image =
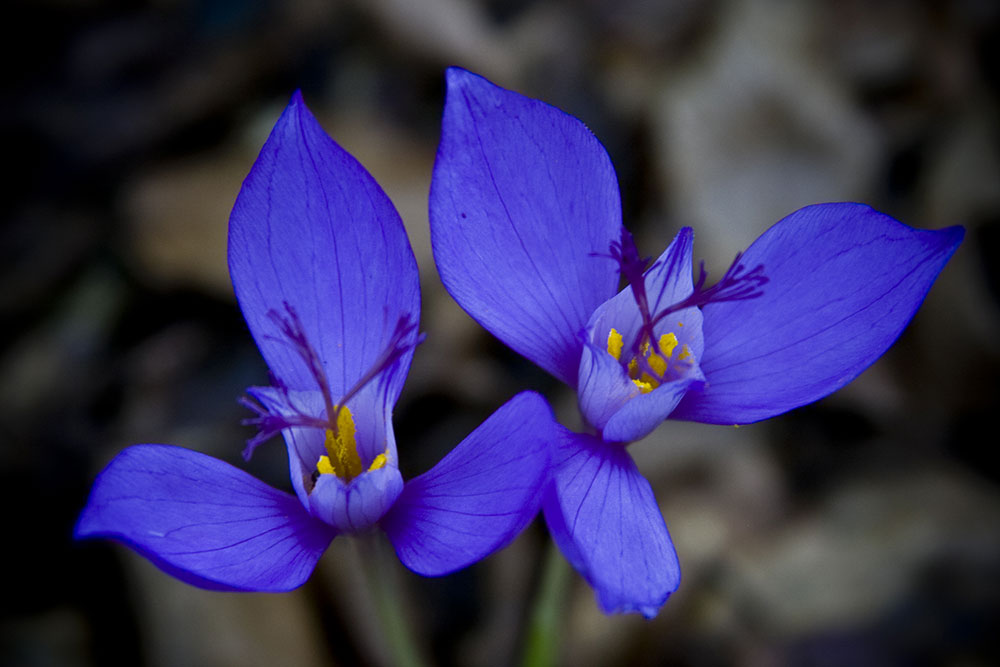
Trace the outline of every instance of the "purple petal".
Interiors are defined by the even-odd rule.
[[[625,443],[637,441],[650,433],[672,413],[693,384],[698,381],[691,377],[664,383],[649,393],[637,395],[621,407],[607,422],[602,432],[603,439],[610,442]]]
[[[297,92],[276,124],[241,189],[229,222],[229,265],[236,295],[255,341],[276,378],[292,390],[318,389],[316,381],[295,349],[282,336],[268,312],[283,312],[287,303],[301,320],[306,337],[323,363],[335,401],[371,368],[389,342],[399,318],[408,314],[414,322],[419,318],[419,291],[417,267],[400,218],[383,191],[359,163],[326,135]],[[401,359],[401,372],[394,373],[388,393],[391,405],[396,401],[412,356],[412,350]]]
[[[107,537],[123,541],[172,575],[195,586],[219,590],[254,591],[290,591],[304,583],[334,536],[334,530],[311,517],[295,497],[272,488],[247,473],[209,456],[182,448],[160,445],[138,445],[127,448],[112,461],[98,477],[76,527],[76,537]]]
[[[430,218],[434,255],[443,283],[456,301],[477,321],[506,344],[568,384],[575,385],[581,349],[579,334],[595,308],[615,292],[618,281],[617,266],[606,256],[621,227],[620,198],[615,174],[604,148],[581,122],[553,107],[496,86],[481,77],[453,67],[447,73],[448,88],[441,138],[430,193]]]
[[[655,616],[670,594],[677,589],[680,579],[679,563],[665,524],[648,481],[640,473],[623,445],[604,442],[595,437],[563,430],[554,465],[553,492],[547,493],[544,507],[546,519],[553,537],[567,557],[594,588],[600,605],[605,612],[638,612],[649,618]]]
[[[692,259],[693,251],[693,229],[684,226],[678,233],[661,255],[645,274],[644,278],[645,286],[650,304],[650,311],[654,314],[662,309],[677,303],[691,295],[693,291]]]
[[[707,381],[703,392],[690,391],[673,414],[673,418],[723,424],[755,422],[816,400],[847,384],[887,350],[913,316],[940,271],[961,242],[964,232],[959,226],[937,231],[915,230],[862,204],[837,203],[809,206],[792,213],[763,234],[745,253],[742,260],[747,267],[762,264],[769,281],[763,288],[763,296],[749,300],[707,304],[704,308],[705,350],[700,364]]]
[[[401,561],[410,569],[425,576],[443,575],[476,562],[508,544],[537,514],[541,501],[541,491],[548,478],[550,446],[557,436],[557,425],[546,402],[537,394],[523,391],[500,408],[428,472],[408,482],[398,500],[382,523]]]
[[[630,379],[619,361],[613,358],[608,352],[588,340],[584,345],[579,369],[578,392],[578,404],[581,414],[589,424],[599,431],[603,430],[609,419],[631,399],[640,393],[639,389]]]
[[[396,465],[392,464],[372,471],[367,471],[347,483],[333,474],[320,475],[312,492],[309,496],[310,510],[313,515],[329,523],[340,533],[361,533],[379,521],[396,500],[403,489],[403,480]]]

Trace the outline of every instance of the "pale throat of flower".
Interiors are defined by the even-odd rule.
[[[757,298],[763,294],[763,287],[768,281],[762,264],[749,270],[740,262],[741,254],[738,254],[722,278],[711,287],[704,287],[707,277],[703,261],[699,265],[699,277],[688,297],[651,313],[646,291],[646,274],[656,266],[647,268],[651,259],[640,256],[630,233],[623,226],[620,241],[611,242],[609,255],[601,255],[618,261],[620,274],[630,285],[642,322],[628,353],[623,360],[624,337],[616,328],[612,327],[607,335],[606,350],[617,362],[625,364],[627,375],[643,395],[649,393],[665,382],[682,378],[697,362],[689,346],[678,339],[685,323],[677,321],[675,326],[657,336],[656,329],[669,315],[689,308],[700,307],[712,302],[733,301]]]
[[[280,340],[292,346],[312,375],[323,398],[325,415],[321,416],[307,414],[295,407],[287,389],[279,384],[275,388],[285,396],[290,413],[277,414],[255,401],[244,399],[243,404],[256,412],[256,417],[244,420],[243,424],[256,426],[259,430],[256,436],[249,441],[243,456],[248,459],[258,445],[282,431],[291,428],[314,428],[324,430],[324,452],[315,462],[313,472],[306,480],[308,489],[312,489],[321,475],[333,475],[345,482],[349,482],[364,473],[384,468],[388,462],[388,448],[376,455],[366,469],[359,455],[354,417],[347,403],[367,385],[380,377],[383,382],[397,369],[396,362],[423,340],[423,334],[417,334],[417,324],[406,314],[399,318],[389,342],[367,371],[338,401],[334,402],[331,389],[322,362],[307,337],[301,322],[293,308],[285,302],[285,315],[270,310],[269,316],[277,325],[281,335]]]

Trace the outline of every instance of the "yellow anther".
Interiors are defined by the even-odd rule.
[[[337,417],[337,428],[339,436],[346,444],[350,444],[352,450],[356,451],[356,446],[355,437],[356,429],[352,414],[347,405],[340,407]]]
[[[339,409],[337,417],[337,426],[336,431],[327,428],[324,445],[327,455],[321,457],[317,465],[317,470],[321,473],[334,474],[343,479],[349,480],[360,475],[363,469],[357,450],[354,419],[348,407],[344,406]]]
[[[649,382],[641,380],[633,379],[632,381],[639,389],[642,394],[646,394],[650,392],[654,389],[653,385]],[[644,375],[644,377],[648,377],[648,375]]]
[[[623,337],[616,329],[612,328],[608,334],[607,345],[607,351],[615,360],[620,360],[622,347],[623,347]]]
[[[683,361],[688,359],[692,356],[688,347],[685,343],[682,347],[681,353],[678,357],[678,361]]]
[[[375,470],[382,468],[386,465],[387,461],[387,456],[384,453],[377,455],[370,465],[368,470],[369,472]]]
[[[660,336],[658,343],[658,347],[665,358],[671,358],[674,350],[678,344],[677,336],[672,332]]]
[[[658,377],[663,378],[667,369],[667,362],[665,358],[655,353],[649,356],[648,361],[650,367]]]
[[[336,474],[328,456],[322,455],[319,459],[317,463],[317,471],[321,474]]]

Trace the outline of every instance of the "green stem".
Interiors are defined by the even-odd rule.
[[[522,663],[523,667],[550,667],[557,663],[561,643],[563,610],[572,576],[572,570],[562,556],[554,542],[550,542],[545,559],[539,590],[528,626]]]
[[[367,580],[368,588],[391,659],[391,664],[397,667],[425,667],[425,663],[415,642],[408,622],[406,610],[398,579],[399,565],[382,534],[375,532],[369,535],[357,537],[354,541],[357,545],[363,571]]]

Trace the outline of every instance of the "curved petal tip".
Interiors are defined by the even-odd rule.
[[[739,424],[761,420],[820,399],[850,382],[884,353],[895,342],[914,315],[936,279],[965,236],[961,226],[932,231],[912,228],[861,203],[832,203],[807,206],[782,219],[755,241],[741,258],[748,266],[761,265],[768,280],[761,296],[747,300],[708,304],[704,309],[705,352],[701,364],[706,380],[703,392],[689,392],[674,413],[673,418],[723,424]]]
[[[606,613],[640,613],[649,619],[654,616],[680,584],[680,567],[672,542],[648,481],[641,475],[624,447],[618,444],[604,442],[592,436],[570,432],[564,429],[554,460],[554,478],[544,502],[545,517],[553,538],[567,558],[595,590],[599,604]]]
[[[119,540],[139,552],[169,574],[195,586],[216,590],[274,592],[293,590],[305,582],[335,534],[329,527],[310,516],[295,497],[272,488],[243,471],[204,454],[177,447],[158,445],[135,445],[124,450],[100,473],[74,531],[77,538],[103,537]]]

